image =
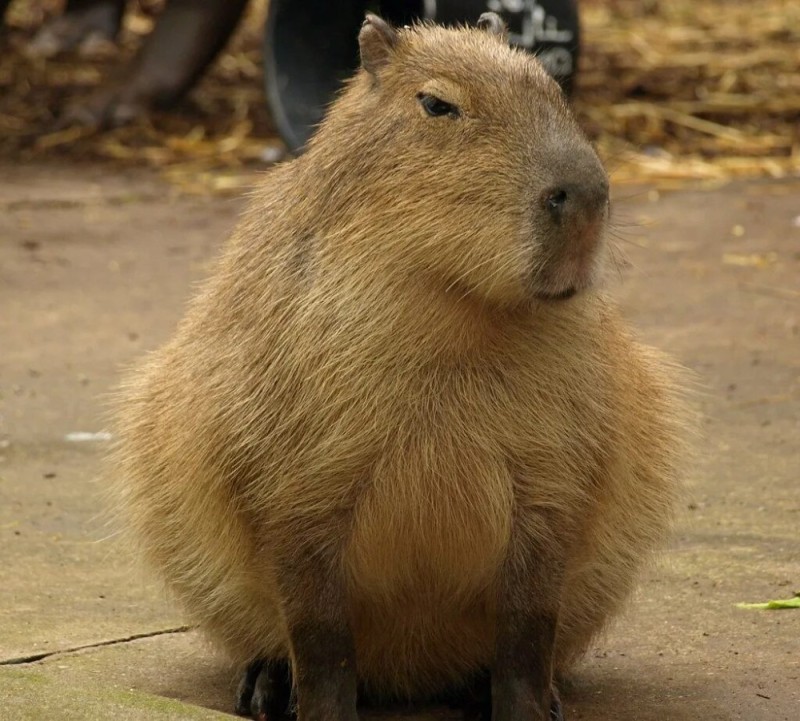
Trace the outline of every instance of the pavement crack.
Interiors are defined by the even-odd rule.
[[[192,627],[184,625],[177,627],[133,634],[122,638],[113,639],[61,649],[13,658],[0,660],[0,666],[9,665],[21,665],[38,662],[53,656],[65,655],[89,649],[117,645],[137,640],[171,634],[188,632]]]

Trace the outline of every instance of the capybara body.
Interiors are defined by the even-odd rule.
[[[268,173],[202,292],[194,299],[174,338],[150,357],[125,385],[120,413],[118,461],[130,523],[146,552],[194,620],[237,661],[291,658],[302,718],[354,718],[354,680],[377,692],[419,697],[462,682],[480,669],[491,669],[496,719],[545,719],[556,697],[549,680],[570,667],[630,592],[637,572],[667,531],[677,484],[681,424],[672,371],[657,353],[633,340],[613,303],[596,286],[603,267],[608,185],[597,157],[576,126],[557,86],[530,56],[507,48],[495,19],[482,19],[482,28],[450,30],[424,25],[397,31],[370,17],[361,32],[362,68],[329,112],[306,154]]]

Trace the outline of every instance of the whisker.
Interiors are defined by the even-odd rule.
[[[446,287],[445,292],[450,292],[455,287],[461,284],[471,273],[489,263],[493,262],[496,258],[490,256],[473,265],[468,267],[464,272],[459,275]]]

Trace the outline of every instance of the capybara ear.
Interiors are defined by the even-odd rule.
[[[361,62],[362,67],[373,75],[383,66],[387,63],[398,40],[398,35],[394,28],[375,14],[367,13],[359,34],[359,43]]]
[[[493,12],[487,12],[480,15],[476,26],[482,30],[486,31],[496,36],[504,42],[508,42],[508,30],[506,24],[498,14]]]

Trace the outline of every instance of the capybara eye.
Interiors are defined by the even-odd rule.
[[[459,118],[460,112],[457,106],[442,100],[436,96],[421,92],[417,94],[417,98],[424,109],[429,116],[434,117],[447,116],[451,118]]]

